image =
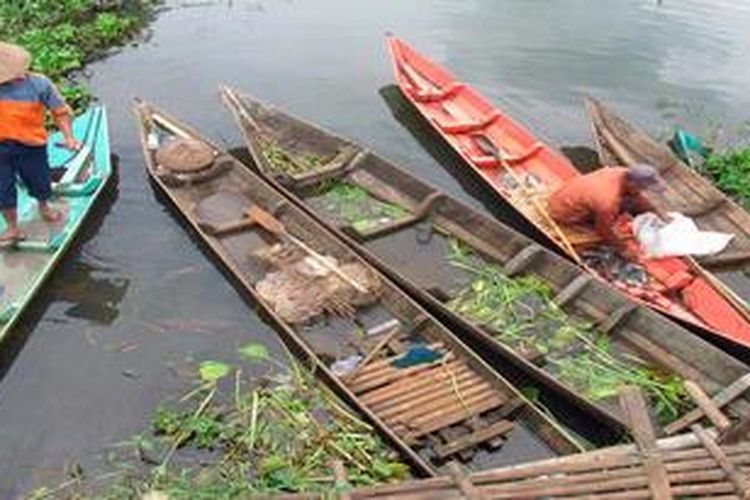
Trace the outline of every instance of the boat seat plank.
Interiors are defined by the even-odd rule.
[[[501,115],[499,111],[495,110],[487,117],[476,120],[472,120],[460,121],[456,120],[450,121],[433,118],[434,123],[439,129],[448,134],[466,134],[485,129],[491,125],[500,118]]]
[[[579,275],[567,285],[554,297],[553,302],[559,306],[563,307],[582,293],[585,288],[595,279],[589,273]]]
[[[417,101],[421,103],[432,103],[444,100],[454,96],[461,91],[466,88],[465,84],[458,82],[453,82],[442,90],[425,91],[427,90],[412,92],[412,97]]]
[[[538,244],[532,243],[525,247],[505,263],[504,267],[507,274],[511,277],[521,272],[525,269],[529,267],[536,258],[543,253],[543,249]]]
[[[466,448],[475,446],[489,440],[506,434],[512,430],[514,425],[511,421],[505,420],[500,420],[484,428],[476,431],[470,434],[457,439],[455,441],[442,445],[437,446],[435,450],[438,456],[444,459]]]
[[[627,303],[619,307],[615,311],[608,315],[602,323],[600,323],[599,328],[603,333],[611,333],[616,328],[617,328],[627,321],[627,320],[638,308],[637,304],[628,301]]]

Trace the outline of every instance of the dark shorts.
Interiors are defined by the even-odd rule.
[[[52,196],[49,161],[46,146],[29,146],[13,142],[0,142],[0,209],[7,209],[16,208],[17,201],[16,179],[20,177],[31,196],[41,201],[47,201]]]

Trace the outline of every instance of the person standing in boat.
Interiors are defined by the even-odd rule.
[[[623,212],[635,215],[646,212],[653,212],[666,222],[671,219],[664,211],[655,206],[644,196],[643,191],[661,193],[666,189],[666,185],[655,167],[645,164],[639,164],[631,167],[606,167],[585,175],[578,176],[568,181],[548,198],[549,212],[552,218],[561,225],[592,227],[604,242],[627,255],[631,254],[626,243],[617,233],[617,221]]]
[[[72,133],[72,112],[50,80],[42,75],[30,72],[31,57],[28,51],[17,45],[0,42],[0,210],[6,223],[6,230],[0,237],[0,246],[13,245],[24,238],[18,226],[16,178],[20,177],[31,196],[38,200],[40,213],[43,219],[53,223],[61,220],[62,214],[48,203],[52,195],[50,170],[47,153],[47,133],[45,127],[45,112],[49,110],[64,137],[64,146],[75,151],[81,146]]]

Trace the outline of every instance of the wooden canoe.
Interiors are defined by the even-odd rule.
[[[553,421],[531,404],[521,393],[485,363],[404,292],[300,208],[294,205],[264,180],[188,126],[151,105],[139,102],[136,107],[148,174],[243,289],[262,306],[292,349],[350,404],[357,409],[423,474],[434,474],[442,462],[455,456],[467,462],[477,447],[491,447],[495,457],[508,452],[503,442],[529,439],[533,444],[528,451],[533,455],[554,455],[575,452],[581,448]],[[177,138],[193,139],[210,148],[214,158],[206,169],[191,173],[175,173],[156,162],[156,151]],[[332,299],[303,322],[292,317],[299,309],[285,309],[283,303],[310,292]],[[267,293],[281,287],[289,268],[300,274],[305,265],[305,288],[274,298]],[[292,236],[280,236],[264,224],[248,224],[245,215],[260,210]],[[355,367],[336,372],[331,367],[336,361],[349,360],[360,355]],[[372,300],[365,302],[353,287],[359,287],[368,282]],[[260,258],[272,252],[280,256],[278,261]],[[327,288],[336,285],[337,295],[325,295]]]
[[[57,145],[64,139],[59,132],[51,135],[48,147],[49,160],[53,178],[53,196],[50,203],[64,214],[63,221],[53,224],[40,220],[36,202],[21,184],[18,189],[18,214],[20,226],[27,238],[15,247],[0,251],[2,262],[0,266],[0,342],[4,339],[68,249],[111,175],[112,171],[106,113],[104,107],[93,107],[73,121],[73,132],[83,145],[80,151],[72,152]],[[5,231],[5,222],[0,217],[0,231]]]
[[[710,180],[702,176],[679,159],[668,146],[653,139],[644,132],[618,115],[595,99],[586,97],[585,104],[591,122],[593,138],[603,165],[619,164],[628,166],[639,163],[648,163],[658,168],[669,186],[666,192],[653,199],[653,203],[671,211],[678,211],[690,216],[701,229],[733,234],[735,236],[725,250],[718,254],[697,259],[706,269],[727,269],[747,267],[750,263],[750,213],[712,184]]]
[[[610,338],[615,351],[638,357],[623,356],[622,361],[632,367],[648,366],[661,372],[696,381],[713,394],[750,372],[750,368],[667,318],[632,300],[573,264],[498,221],[476,211],[365,148],[312,124],[225,87],[221,95],[244,134],[254,164],[265,177],[372,262],[417,297],[434,312],[465,335],[467,340],[490,359],[500,357],[567,400],[573,401],[615,430],[624,431],[625,419],[615,397],[596,399],[588,397],[561,376],[545,358],[564,357],[560,352],[551,351],[540,357],[516,345],[498,340],[498,331],[478,323],[472,315],[454,311],[450,306],[472,283],[472,276],[450,262],[451,242],[459,242],[486,262],[514,276],[539,276],[550,285],[556,306],[576,320],[595,325]],[[381,220],[375,227],[358,228],[345,220],[325,202],[325,192],[337,183],[357,186],[372,199],[357,198],[362,211],[374,200],[402,207],[405,212],[398,218]],[[280,173],[268,159],[269,146],[292,160],[314,157],[329,159],[310,172],[297,174]],[[748,410],[749,394],[734,407],[738,414]]]
[[[552,220],[547,209],[547,198],[568,180],[580,174],[564,156],[541,142],[528,131],[468,85],[457,81],[448,71],[431,61],[398,38],[390,37],[388,42],[397,84],[407,98],[433,127],[465,161],[471,171],[496,193],[537,227],[553,242],[581,265],[585,265],[580,256],[581,251],[596,245],[600,240],[593,231],[582,228],[561,227]],[[617,280],[611,282],[627,293],[660,311],[707,330],[723,341],[750,349],[750,310],[711,275],[704,272],[689,259],[647,259],[641,256],[640,263],[648,274],[648,279],[644,286],[629,286]],[[628,222],[624,221],[627,231],[631,231]],[[502,161],[494,153],[499,151]]]

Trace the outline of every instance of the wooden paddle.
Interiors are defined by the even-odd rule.
[[[262,227],[266,230],[278,236],[282,236],[286,238],[292,243],[300,248],[329,270],[363,294],[369,293],[368,289],[346,274],[340,268],[333,264],[325,257],[294,236],[290,234],[282,222],[266,211],[256,205],[251,205],[245,213],[248,220],[252,220]]]
[[[472,137],[481,151],[496,158],[505,170],[520,187],[525,197],[529,199],[536,210],[546,221],[553,229],[559,239],[570,255],[578,264],[582,264],[582,260],[573,246],[562,230],[549,213],[533,195],[528,189],[524,181],[513,169],[508,163],[497,145],[489,138],[485,135],[481,134],[475,134]]]

